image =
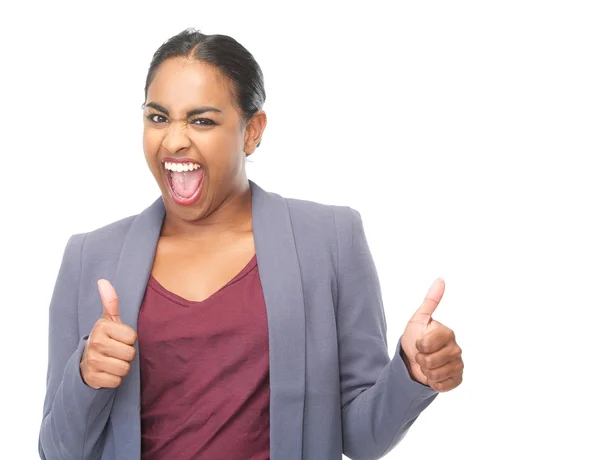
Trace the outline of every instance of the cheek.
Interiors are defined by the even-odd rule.
[[[235,169],[237,164],[240,160],[240,156],[239,152],[241,151],[239,136],[230,131],[221,130],[208,133],[196,133],[192,138],[192,142],[196,148],[202,155],[206,162],[209,169],[214,174],[228,174],[230,170]]]
[[[212,152],[225,152],[230,151],[234,148],[237,141],[230,129],[221,129],[215,128],[210,131],[202,132],[191,132],[190,137],[192,141],[199,149]]]
[[[161,142],[162,138],[161,133],[156,130],[144,129],[143,136],[143,148],[144,152],[147,157],[151,156],[155,156],[158,152]]]
[[[157,164],[157,157],[161,143],[161,138],[160,133],[157,133],[156,130],[144,130],[143,137],[143,149],[145,158],[147,165],[155,178],[159,180],[162,173],[161,169]]]

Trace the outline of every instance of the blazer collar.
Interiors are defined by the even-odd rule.
[[[290,214],[286,199],[276,194],[267,192],[249,180],[252,194],[252,221],[258,268],[267,311],[269,343],[270,383],[270,426],[271,460],[300,460],[302,456],[302,442],[305,384],[305,320],[304,301],[300,269]],[[135,218],[126,236],[117,265],[113,285],[119,296],[119,307],[122,321],[137,330],[137,318],[153,265],[157,245],[165,215],[165,206],[161,196]],[[117,426],[129,426],[135,429],[132,437],[129,430],[115,430],[116,458],[139,458],[140,437],[140,378],[139,361],[137,357],[132,363],[130,372],[117,390],[111,416],[112,423]]]

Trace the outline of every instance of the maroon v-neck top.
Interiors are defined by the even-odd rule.
[[[187,459],[234,459],[269,460],[269,358],[267,316],[255,255],[240,273],[213,295],[201,302],[189,301],[165,289],[154,277],[150,277],[138,318],[138,338],[141,373],[141,424],[142,460]]]

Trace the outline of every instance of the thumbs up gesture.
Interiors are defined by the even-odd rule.
[[[130,362],[135,358],[135,350],[134,346],[138,336],[132,327],[122,323],[119,314],[118,297],[113,287],[109,281],[102,279],[97,282],[103,306],[103,314],[95,324],[86,342],[80,364],[81,375],[86,384],[94,389],[105,388],[114,388],[120,385],[124,376],[128,374],[130,367]]]
[[[432,315],[442,298],[445,288],[444,280],[438,278],[431,286],[422,304],[412,317],[406,327],[401,339],[401,355],[413,380],[428,386],[438,391],[443,392],[451,390],[461,384],[464,365],[462,358],[462,351],[456,342],[454,332],[442,324],[432,319]]]

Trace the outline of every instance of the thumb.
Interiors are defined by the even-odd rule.
[[[101,278],[98,282],[98,287],[102,301],[103,307],[103,312],[102,317],[106,318],[113,321],[120,323],[122,322],[120,318],[118,304],[118,297],[114,288],[109,281]]]
[[[411,322],[422,324],[426,326],[430,323],[431,317],[441,300],[445,290],[445,281],[441,278],[437,278],[431,286],[425,297],[424,301],[412,317],[410,321]]]

